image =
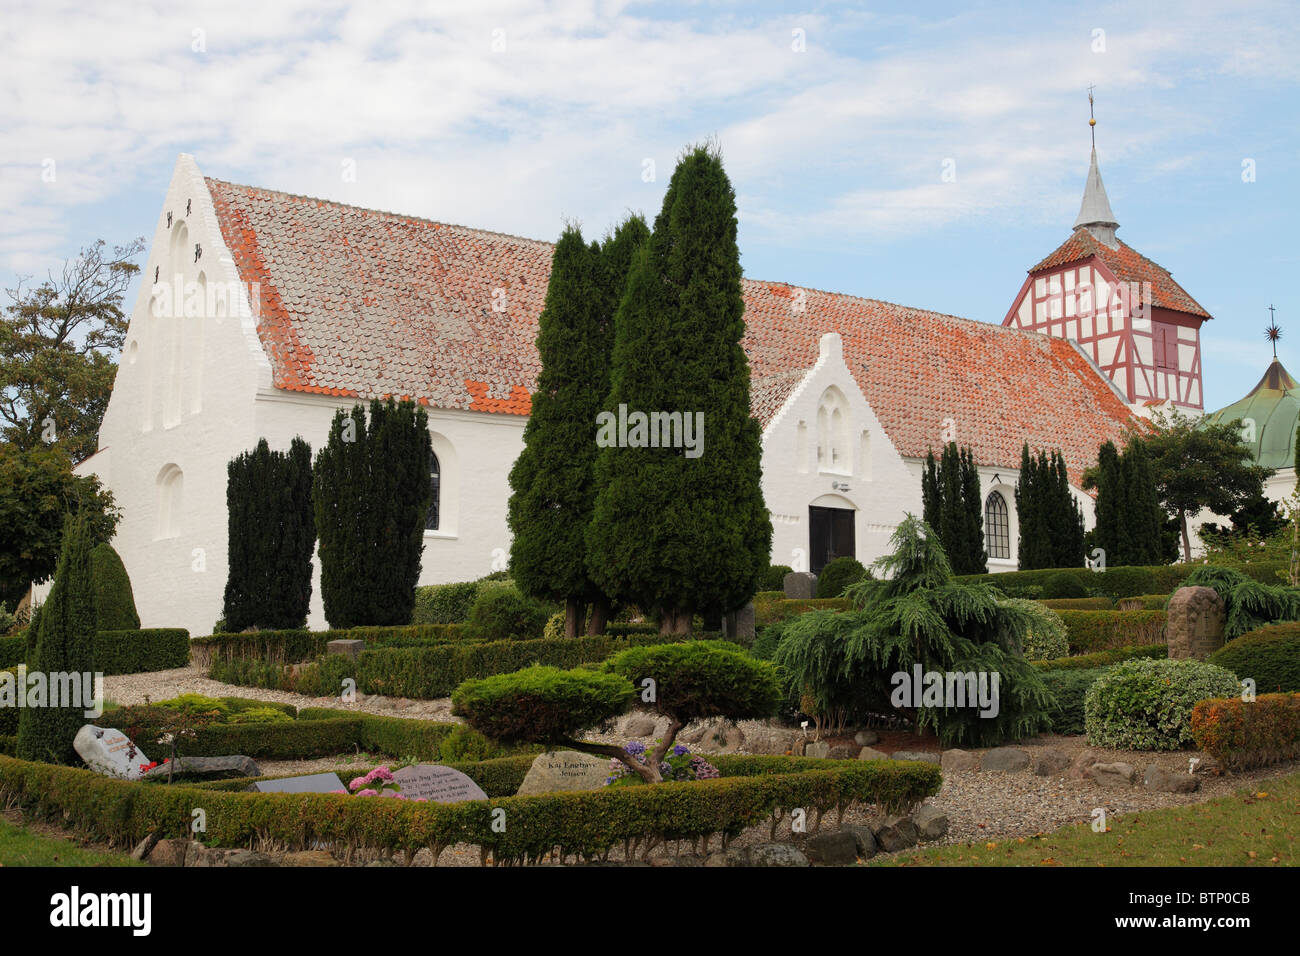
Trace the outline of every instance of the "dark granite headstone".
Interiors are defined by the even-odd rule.
[[[294,777],[260,781],[254,784],[256,791],[264,793],[273,792],[300,793],[327,793],[337,790],[346,791],[346,787],[335,772],[325,773]]]
[[[365,648],[365,642],[361,640],[340,639],[338,640],[332,640],[327,643],[327,654],[341,654],[356,659]]]
[[[811,599],[816,597],[817,575],[807,572],[790,572],[783,577],[783,587],[786,599]]]
[[[423,798],[433,802],[448,803],[488,799],[487,794],[469,777],[456,769],[438,765],[420,764],[402,768],[394,772],[394,781],[400,788],[401,795],[407,799]],[[391,791],[384,791],[385,796],[391,795]]]

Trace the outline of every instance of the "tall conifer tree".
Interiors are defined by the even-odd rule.
[[[79,513],[65,518],[62,547],[51,591],[39,615],[30,671],[46,675],[47,694],[52,694],[54,681],[52,675],[92,673],[97,623],[91,567],[91,552],[95,544],[88,519]],[[55,700],[47,698],[40,707],[27,706],[19,711],[16,755],[23,760],[70,764],[79,760],[72,742],[85,721],[84,712],[92,705],[85,701]]]
[[[224,597],[224,622],[230,631],[240,631],[250,627],[269,629],[304,628],[309,613],[315,528],[311,497],[312,475],[311,449],[303,439],[295,436],[288,452],[272,451],[264,438],[252,451],[243,453],[229,463],[227,490],[228,520],[228,574]]]
[[[772,526],[762,497],[760,428],[750,414],[748,360],[740,344],[744,329],[734,193],[717,154],[701,146],[686,154],[675,169],[649,241],[635,258],[617,316],[610,392],[604,411],[617,415],[623,405],[629,417],[626,439],[602,448],[597,460],[597,503],[587,539],[592,572],[609,596],[659,610],[664,630],[689,631],[694,611],[714,617],[742,606],[754,593],[770,558]],[[633,413],[675,416],[692,427],[691,447],[648,447],[644,427],[638,430]]]

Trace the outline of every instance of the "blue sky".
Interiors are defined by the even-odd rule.
[[[1278,356],[1300,375],[1300,302],[1295,222],[1300,201],[1300,19],[1293,4],[918,4],[602,3],[230,2],[215,5],[7,3],[0,48],[0,281],[44,272],[96,237],[116,242],[151,231],[178,152],[191,152],[206,175],[549,240],[571,219],[600,235],[630,209],[654,216],[678,152],[710,137],[719,142],[738,197],[745,274],[1000,322],[1031,265],[1065,240],[1078,210],[1089,156],[1086,87],[1096,85],[1099,162],[1123,240],[1167,268],[1215,317],[1203,334],[1207,409],[1234,402],[1260,378],[1271,354],[1262,332],[1272,303],[1284,332]],[[52,158],[54,182],[41,179]]]

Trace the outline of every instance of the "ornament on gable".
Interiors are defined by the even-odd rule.
[[[186,210],[186,216],[188,217],[191,212],[191,204],[192,200],[187,199]]]
[[[167,228],[170,229],[173,223],[173,213],[170,211],[168,211],[167,216]]]
[[[202,253],[201,245],[197,243],[195,245],[195,256],[194,260],[196,263],[200,260]]]

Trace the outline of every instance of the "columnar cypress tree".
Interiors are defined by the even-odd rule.
[[[1123,563],[1134,565],[1164,564],[1164,549],[1162,543],[1163,527],[1167,519],[1161,504],[1150,457],[1144,439],[1132,435],[1123,453],[1121,470],[1125,491],[1123,511],[1123,523],[1127,529],[1128,552]]]
[[[237,632],[246,628],[287,629],[304,627],[309,612],[315,527],[311,498],[312,464],[310,447],[302,438],[294,437],[288,452],[271,451],[265,438],[251,451],[240,454],[228,464],[228,571],[223,615],[227,629]]]
[[[1122,563],[1121,555],[1125,550],[1122,540],[1125,532],[1123,528],[1125,503],[1123,475],[1120,456],[1113,442],[1108,440],[1100,447],[1096,472],[1095,526],[1093,535],[1096,546],[1103,551],[1108,565],[1117,566]]]
[[[1048,505],[1053,531],[1051,543],[1053,567],[1077,567],[1084,563],[1084,524],[1082,510],[1071,490],[1066,462],[1059,450],[1053,450],[1049,467],[1053,479],[1049,487]]]
[[[984,548],[983,529],[983,502],[977,466],[970,448],[958,449],[956,442],[951,442],[944,449],[937,465],[932,452],[928,453],[922,474],[923,520],[936,534],[956,574],[987,573],[987,554]]]
[[[987,573],[987,554],[984,544],[983,519],[983,497],[977,466],[970,447],[961,450],[960,456],[963,526],[961,537],[965,545],[960,565],[954,563],[954,572],[959,573],[980,574]]]
[[[410,623],[423,543],[423,527],[430,491],[431,444],[425,411],[411,402],[396,403],[371,401],[368,418],[362,405],[335,413],[327,445],[318,452],[313,469],[312,498],[321,564],[321,592],[326,617],[333,628]]]
[[[91,553],[94,543],[89,523],[84,516],[77,514],[65,518],[62,547],[52,588],[39,616],[38,630],[30,667],[32,672],[46,675],[48,693],[53,693],[53,675],[61,673],[80,675],[92,672],[97,621],[91,567]],[[51,706],[55,701],[48,699],[39,707],[24,707],[19,713],[16,753],[20,759],[65,764],[75,763],[78,758],[72,744],[76,734],[85,721],[84,712],[91,702],[59,700],[64,706]]]
[[[928,451],[922,474],[922,516],[924,524],[937,532],[941,524],[942,502],[938,465],[932,451]]]
[[[734,193],[717,154],[698,147],[682,158],[674,172],[650,240],[636,255],[617,315],[610,393],[603,411],[617,417],[624,405],[627,416],[626,442],[606,425],[597,435],[603,446],[597,460],[597,501],[587,540],[592,573],[609,596],[660,610],[664,630],[687,631],[695,610],[713,617],[740,607],[754,594],[770,556],[772,528],[762,496],[760,429],[750,414],[748,361],[740,343],[744,328]],[[634,416],[656,414],[690,425],[690,442],[677,441],[678,447],[651,447],[646,425]],[[665,420],[649,419],[649,428],[660,438]]]

